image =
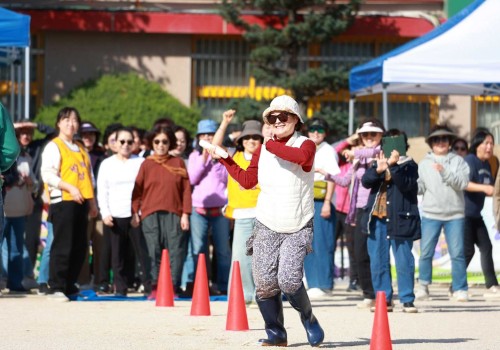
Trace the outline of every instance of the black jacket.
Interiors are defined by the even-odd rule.
[[[387,188],[387,231],[388,239],[411,239],[416,240],[421,238],[421,225],[417,200],[418,186],[417,182],[418,176],[418,165],[410,158],[405,158],[389,168],[391,175]],[[373,162],[372,166],[367,169],[361,180],[364,187],[371,189],[367,205],[364,209],[363,215],[361,220],[362,228],[362,232],[369,234],[373,207],[385,177],[384,173],[380,174],[376,173],[377,163]]]

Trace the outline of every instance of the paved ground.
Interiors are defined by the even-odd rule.
[[[64,303],[48,300],[45,296],[4,294],[0,299],[0,321],[1,327],[0,348],[5,349],[204,349],[228,349],[257,348],[256,340],[264,336],[263,323],[258,309],[246,308],[250,330],[245,332],[225,331],[227,302],[210,302],[212,316],[200,317],[190,316],[191,302],[176,302],[174,308],[158,308],[153,302],[141,301],[73,302]],[[397,302],[394,312],[389,314],[390,331],[394,349],[472,349],[477,350],[500,349],[500,301],[488,301],[483,298],[484,286],[471,287],[471,301],[467,303],[452,302],[447,299],[447,286],[431,287],[432,300],[416,303],[420,313],[414,314],[403,313]],[[355,307],[360,297],[351,293],[344,292],[345,286],[339,284],[333,296],[313,301],[314,311],[325,330],[326,336],[322,348],[368,349],[373,327],[374,314],[366,310],[360,310]],[[285,303],[285,321],[289,339],[289,347],[305,349],[309,348],[298,314]]]

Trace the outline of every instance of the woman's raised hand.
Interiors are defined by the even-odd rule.
[[[234,117],[236,112],[236,110],[232,109],[228,110],[227,109],[224,113],[223,111],[223,119],[222,121],[228,124],[230,124],[230,123]]]

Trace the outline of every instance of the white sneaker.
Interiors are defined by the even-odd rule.
[[[459,290],[455,292],[454,292],[452,296],[452,298],[454,301],[461,302],[465,302],[469,301],[468,292],[464,290]]]
[[[425,300],[429,298],[429,294],[428,287],[427,285],[419,285],[416,290],[415,293],[415,299],[418,300]]]
[[[484,295],[484,299],[485,298],[489,299],[500,298],[500,287],[498,286],[491,286]]]
[[[68,302],[71,300],[62,292],[55,292],[53,293],[48,295],[48,298],[51,300],[63,302]]]
[[[365,298],[362,302],[357,304],[357,308],[362,309],[370,309],[370,308],[375,306],[375,301],[374,299],[370,299]]]
[[[327,292],[326,294],[322,289],[318,288],[311,288],[307,290],[307,293],[310,299],[317,299],[322,298],[327,296]]]

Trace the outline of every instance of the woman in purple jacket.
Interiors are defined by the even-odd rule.
[[[191,217],[191,245],[196,267],[199,254],[204,253],[208,257],[208,235],[210,226],[216,256],[217,268],[216,286],[212,284],[212,290],[226,294],[231,260],[231,253],[229,237],[229,220],[222,215],[222,209],[227,203],[226,191],[228,174],[224,166],[217,161],[212,159],[207,151],[197,146],[189,156],[188,167],[188,173],[193,190],[192,195],[192,203],[193,209]],[[211,143],[218,126],[214,120],[205,119],[198,122],[197,141],[204,140]]]

